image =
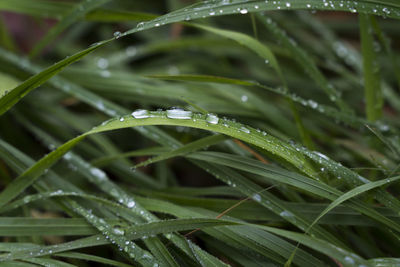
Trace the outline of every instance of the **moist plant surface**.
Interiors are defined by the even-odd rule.
[[[143,1],[109,0],[0,0],[0,266],[8,267],[19,266],[281,266],[400,266],[400,78],[400,3],[396,0],[289,0],[283,1],[227,0],[195,1],[191,0]]]

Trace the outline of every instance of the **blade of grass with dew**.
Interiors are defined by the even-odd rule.
[[[162,23],[163,25],[186,20],[188,17],[192,19],[216,15],[241,13],[245,14],[251,11],[259,11],[280,9],[281,7],[269,2],[256,1],[250,4],[240,1],[229,4],[224,3],[212,4],[207,4],[201,7],[201,4],[194,9],[187,8],[182,11],[177,11],[147,22],[138,23],[137,27],[117,36],[122,37],[140,31],[146,30],[152,28],[157,27]],[[71,57],[59,62],[45,71],[45,72],[31,78],[5,96],[0,99],[0,105],[6,107],[0,110],[0,116],[28,92],[34,89],[43,83],[46,76],[49,78],[56,74],[52,71],[56,70],[60,71],[61,68],[78,60],[94,50],[115,39],[115,38],[109,40],[100,42],[87,49],[80,52]],[[315,9],[328,10],[338,10],[370,13],[387,17],[400,18],[400,15],[395,15],[400,11],[400,6],[388,0],[383,2],[372,1],[373,3],[365,1],[358,1],[358,3],[364,2],[362,6],[358,6],[358,10],[354,7],[349,7],[349,4],[332,8],[330,5],[326,6],[319,1],[314,0],[302,1],[288,1],[284,9],[308,8],[307,5]],[[213,10],[218,8],[223,12],[213,12]],[[260,6],[256,5],[260,2]]]
[[[242,248],[243,244],[246,244],[251,250],[256,251],[265,256],[269,256],[278,262],[282,262],[285,257],[290,255],[291,250],[282,249],[287,246],[287,242],[281,239],[280,238],[264,232],[262,238],[251,237],[246,235],[248,228],[243,231],[240,230],[235,227],[227,227],[210,228],[202,229],[205,233],[233,246],[238,248]],[[180,218],[186,218],[203,216],[212,217],[217,217],[218,213],[207,211],[203,209],[194,209],[175,205],[164,201],[146,198],[139,198],[139,202],[143,204],[147,209],[165,213],[166,212],[174,215]],[[303,251],[302,261],[301,258],[296,259],[296,263],[301,263],[305,266],[314,265],[321,265],[319,260],[310,255]],[[230,219],[232,217],[225,216]],[[284,256],[280,258],[278,255]],[[260,230],[254,229],[256,231]]]
[[[146,219],[150,221],[157,219],[141,207],[135,202],[133,197],[126,193],[114,183],[107,179],[107,175],[99,169],[95,168],[91,168],[89,164],[84,162],[82,159],[70,152],[66,158],[69,162],[76,166],[78,171],[88,178],[90,182],[97,186],[105,192],[109,194],[114,198],[118,200],[118,202],[125,205],[130,209]],[[145,239],[146,246],[150,246],[153,253],[156,253],[157,258],[163,259],[164,261],[168,261],[173,265],[171,256],[168,258],[169,253],[166,251],[162,252],[163,246],[157,239],[153,238]],[[215,261],[211,256],[203,251],[199,251],[203,256],[208,258],[208,260]],[[41,138],[49,139],[49,136],[44,137],[42,132]],[[117,207],[119,211],[120,215],[122,215],[121,208]],[[50,143],[57,144],[53,139]],[[110,204],[103,201],[100,201],[106,204]],[[81,196],[80,194],[75,196]]]
[[[379,70],[379,66],[378,64],[373,42],[374,42],[374,38],[372,34],[373,30],[371,22],[371,16],[364,14],[359,14],[359,18],[361,42],[361,49],[363,57],[363,66],[365,94],[366,110],[366,116],[369,121],[375,121],[382,117],[383,100]]]
[[[166,125],[187,126],[207,130],[211,130],[231,136],[270,151],[280,157],[281,157],[306,173],[315,176],[314,172],[301,157],[295,157],[297,153],[294,149],[287,148],[288,146],[272,136],[262,134],[254,129],[246,127],[240,124],[225,120],[224,123],[219,123],[219,118],[216,124],[207,122],[212,118],[199,114],[194,114],[191,120],[180,120],[167,118],[167,112],[148,112],[148,118],[142,119],[136,119],[131,116],[126,116],[122,122],[118,119],[111,120],[100,126],[96,127],[90,131],[76,138],[70,140],[60,147],[43,158],[36,164],[21,175],[0,194],[0,207],[10,201],[32,183],[48,168],[54,164],[57,160],[88,135],[95,133],[136,126],[155,125]],[[224,126],[223,124],[228,125],[228,127]]]
[[[331,107],[317,102],[312,100],[307,100],[298,96],[285,92],[278,88],[273,88],[259,83],[255,81],[249,81],[237,79],[206,75],[189,75],[184,74],[180,75],[152,75],[147,77],[166,80],[179,81],[190,81],[194,82],[198,81],[207,82],[229,84],[234,84],[248,86],[254,86],[275,93],[293,101],[294,102],[318,112],[331,118],[337,120],[347,123],[354,127],[359,127],[369,123],[368,121],[362,118],[347,114]]]
[[[96,237],[96,242],[92,241],[94,240],[89,238],[87,239],[83,239],[87,241],[76,240],[78,241],[76,242],[68,243],[64,246],[62,246],[61,251],[64,251],[81,247],[86,247],[95,245],[95,247],[100,239],[100,237]],[[205,257],[208,257],[209,262],[210,261],[215,263],[213,264],[221,263],[216,259],[212,256],[199,248],[195,245],[195,249]],[[119,211],[120,215],[122,215],[124,210],[128,209],[118,205],[115,205],[114,203],[100,199],[97,200],[100,200],[103,204],[110,205],[115,210],[116,207]],[[179,241],[178,243],[179,239],[175,238],[175,235],[172,235],[173,241],[178,247],[181,247]],[[48,253],[52,254],[55,250],[53,249],[58,248],[58,244],[48,249]],[[87,198],[93,198],[90,196],[88,197],[88,196],[80,194],[75,193],[74,192],[75,196]],[[43,254],[43,250],[42,249],[35,251],[34,254],[38,251],[42,254]],[[19,156],[17,160],[20,160],[21,156],[23,159],[24,155],[19,155]],[[148,238],[150,239],[146,239],[146,243],[147,243],[153,238]],[[134,206],[138,207],[138,203]],[[30,251],[29,253],[31,256],[31,252],[33,253],[32,251]],[[139,214],[145,214],[146,212],[141,213]],[[14,152],[13,154],[19,154]],[[0,142],[1,146],[2,142]],[[55,196],[54,193],[53,196]]]
[[[181,219],[167,220],[156,222],[140,224],[128,227],[123,229],[125,238],[129,240],[133,240],[140,239],[147,236],[165,233],[168,233],[195,229],[228,225],[237,225],[241,223],[228,220],[224,220],[208,218],[195,218],[193,219]],[[0,261],[9,260],[22,259],[29,258],[31,253],[34,255],[40,254],[40,256],[48,255],[90,246],[97,246],[107,244],[109,242],[106,237],[99,235],[94,235],[89,237],[84,238],[56,245],[34,247],[22,250],[18,250],[5,255],[0,256]],[[151,255],[148,255],[150,260]],[[143,259],[146,260],[147,256]]]
[[[257,17],[260,22],[272,33],[274,37],[282,43],[289,50],[296,61],[304,70],[324,91],[332,102],[336,104],[342,111],[347,112],[351,111],[348,106],[341,98],[338,91],[329,83],[311,58],[293,39],[289,38],[285,32],[281,29],[279,27],[272,19],[262,15],[258,13]]]
[[[249,172],[252,172],[258,175],[264,176],[282,183],[288,183],[288,184],[302,189],[313,194],[315,194],[327,199],[333,200],[342,195],[341,192],[325,184],[308,178],[295,173],[293,173],[275,168],[261,163],[257,161],[250,159],[231,155],[227,156],[221,153],[204,152],[202,153],[197,153],[191,157],[195,159],[204,160],[208,162],[217,162],[217,164],[225,165],[230,167]],[[360,202],[352,202],[353,208],[366,215],[398,231],[400,230],[400,225],[385,217]],[[235,158],[240,159],[235,161]],[[259,171],[256,169],[263,169]]]
[[[261,228],[266,231],[287,238],[291,240],[298,241],[303,244],[330,257],[341,259],[346,259],[350,258],[349,260],[353,259],[354,261],[363,262],[361,258],[357,255],[348,251],[344,250],[343,248],[337,247],[323,240],[310,237],[301,234],[275,228],[255,225],[253,225],[257,228]],[[180,206],[173,205],[167,202],[163,201],[145,198],[138,199],[144,206],[150,210],[153,210],[161,212],[165,212],[167,211],[172,213],[178,217],[195,216],[195,212],[202,214],[202,212],[198,210],[196,211],[186,209]],[[265,244],[268,248],[268,244],[273,243],[272,240],[265,243],[263,239],[259,238],[257,242],[251,245],[261,244]],[[233,237],[235,236],[235,232],[229,231],[225,233]],[[244,228],[242,232],[243,236],[246,236],[246,232],[247,228]],[[219,237],[215,232],[218,229],[213,229],[213,236]],[[234,226],[231,228],[236,229],[244,226]],[[206,228],[205,231],[209,231]]]
[[[328,10],[352,12],[359,12],[393,18],[400,19],[400,5],[390,0],[379,1],[375,0],[350,1],[344,4],[339,0],[332,0],[332,5],[326,5],[322,2],[318,0],[286,0],[285,5],[275,2],[255,1],[249,2],[241,0],[228,3],[223,2],[201,2],[182,9],[167,14],[159,17],[151,21],[139,23],[136,28],[126,32],[122,35],[127,35],[138,31],[145,30],[162,25],[188,20],[192,20],[200,18],[233,14],[246,14],[250,12],[256,12],[274,10],[294,10],[299,9],[324,10]]]

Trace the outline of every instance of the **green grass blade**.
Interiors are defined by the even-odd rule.
[[[92,46],[70,57],[68,57],[61,61],[49,67],[40,73],[33,76],[18,86],[11,90],[0,98],[0,115],[4,114],[8,110],[18,102],[22,98],[31,91],[38,87],[44,83],[63,69],[69,65],[79,60],[88,54],[101,47],[108,43],[111,40],[107,40]]]
[[[360,28],[361,42],[361,47],[363,58],[364,85],[365,89],[366,113],[368,121],[375,121],[381,118],[382,114],[383,102],[383,98],[379,70],[379,66],[377,61],[376,54],[374,48],[374,39],[372,34],[373,30],[371,22],[371,16],[364,14],[360,14],[359,17]]]

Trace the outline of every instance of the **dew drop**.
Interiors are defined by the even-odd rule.
[[[136,110],[131,114],[134,118],[139,119],[149,118],[149,112],[147,110],[141,109],[137,109],[139,110]]]
[[[131,201],[128,202],[127,205],[128,208],[132,208],[137,204],[135,202],[131,200]]]
[[[192,111],[187,111],[180,108],[174,108],[167,110],[167,116],[168,118],[177,119],[191,119],[192,117]]]
[[[261,202],[261,196],[258,194],[254,194],[252,197],[252,199],[258,202]]]
[[[248,96],[246,95],[242,95],[241,98],[242,103],[243,102],[247,102],[248,100]]]
[[[106,69],[109,65],[109,63],[107,59],[103,58],[99,58],[97,61],[97,66],[102,69]]]
[[[240,129],[241,131],[246,133],[250,133],[250,130],[249,129],[245,127],[241,127]]]
[[[101,170],[97,168],[92,168],[91,167],[90,172],[93,176],[95,176],[100,179],[104,179],[106,178],[106,174]]]
[[[355,262],[353,258],[348,256],[347,255],[344,259],[345,262],[349,264],[354,264]]]
[[[113,33],[113,36],[117,39],[121,37],[121,32],[117,31]]]
[[[240,12],[242,14],[247,14],[248,12],[248,10],[246,9],[241,9]]]
[[[115,226],[113,229],[113,233],[117,235],[124,235],[125,233],[125,231],[121,228],[119,226]]]
[[[281,212],[280,215],[282,217],[293,217],[294,215],[290,212],[286,210],[285,210]]]
[[[213,114],[208,114],[206,118],[206,122],[207,122],[211,124],[218,124],[219,119],[218,116],[217,116]]]

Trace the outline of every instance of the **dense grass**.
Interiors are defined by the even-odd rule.
[[[397,0],[327,1],[314,0],[260,1],[139,1],[105,0],[98,1],[0,0],[0,82],[0,266],[356,266],[400,266],[400,209],[399,192],[400,140],[399,136],[400,84],[399,38],[400,5]]]

